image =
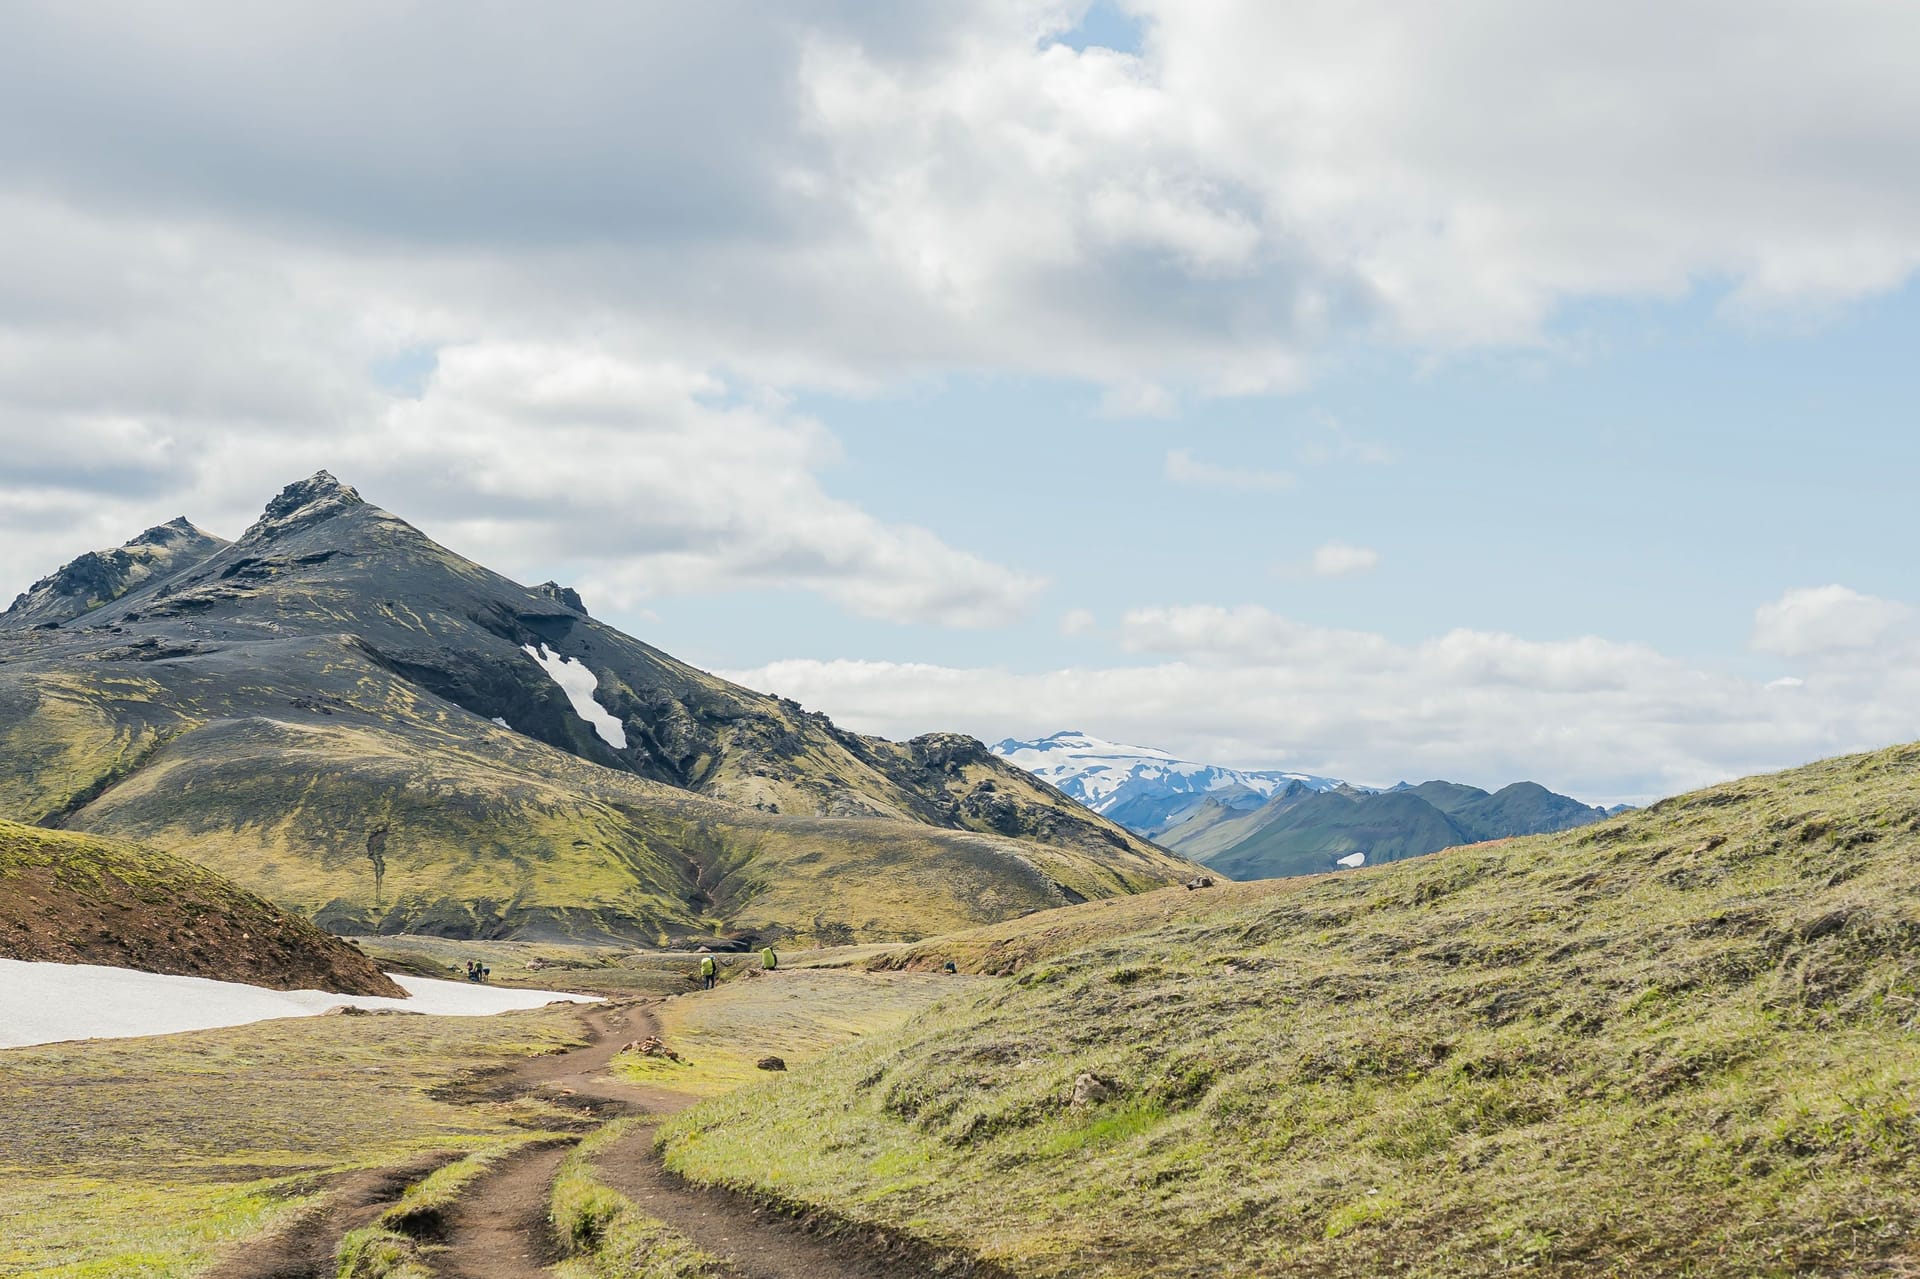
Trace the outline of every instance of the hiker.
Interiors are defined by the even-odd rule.
[[[952,975],[957,974],[957,967],[955,961],[949,960],[944,965],[943,971],[947,974]]]
[[[700,960],[699,971],[704,989],[711,990],[715,987],[717,979],[717,968],[714,958],[710,955],[706,955]]]
[[[775,951],[770,944],[762,950],[761,955],[763,969],[770,972],[776,970],[778,966],[778,959]]]
[[[469,982],[477,982],[479,979],[479,966],[477,961],[471,959],[466,962],[466,977]]]

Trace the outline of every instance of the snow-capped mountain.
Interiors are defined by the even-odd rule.
[[[1055,786],[1088,807],[1133,830],[1149,834],[1166,828],[1176,819],[1211,796],[1235,807],[1256,808],[1289,783],[1298,782],[1314,790],[1330,790],[1343,784],[1334,779],[1294,772],[1241,770],[1183,760],[1156,748],[1112,743],[1073,729],[1037,741],[1003,740],[991,748],[996,755]]]

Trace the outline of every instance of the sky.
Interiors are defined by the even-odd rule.
[[[1273,0],[1070,0],[514,5],[499,3],[69,5],[0,0],[0,597],[71,558],[178,515],[233,537],[280,486],[323,467],[456,550],[522,580],[573,583],[596,615],[693,662],[889,737],[950,728],[993,740],[1073,728],[1225,765],[1294,768],[1371,784],[1439,777],[1491,786],[1526,777],[1594,802],[1639,802],[1722,778],[1920,737],[1920,602],[1905,518],[1920,469],[1920,283],[1919,10],[1881,0],[1402,4]]]

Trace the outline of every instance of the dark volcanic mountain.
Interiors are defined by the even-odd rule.
[[[65,621],[117,599],[147,582],[167,578],[201,561],[227,545],[226,541],[195,527],[184,516],[144,532],[117,549],[85,553],[23,592],[4,613],[0,613],[0,629],[16,629]]]
[[[844,732],[824,717],[703,673],[588,617],[577,594],[551,583],[529,590],[448,551],[323,473],[286,489],[244,535],[98,594],[61,587],[59,598],[99,602],[65,618],[19,616],[0,636],[0,816],[132,837],[193,858],[338,930],[426,930],[468,935],[594,933],[662,940],[727,930],[830,939],[915,936],[1071,901],[1162,886],[1193,869],[957,735],[935,734],[900,744]],[[81,580],[71,565],[47,581]]]

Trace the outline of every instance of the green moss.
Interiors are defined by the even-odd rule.
[[[1026,1275],[1184,1276],[1199,1256],[1220,1273],[1375,1275],[1678,1273],[1720,1276],[1879,1273],[1905,1254],[1920,1195],[1910,1171],[1920,1160],[1920,994],[1920,748],[1909,747],[1717,788],[1581,831],[1458,850],[1360,873],[1089,904],[889,953],[881,964],[934,967],[948,958],[1011,979],[976,988],[772,1085],[708,1100],[665,1128],[669,1166],[697,1180],[738,1184],[982,1255]],[[1075,1107],[1075,1080],[1088,1072],[1114,1082],[1112,1095]]]

